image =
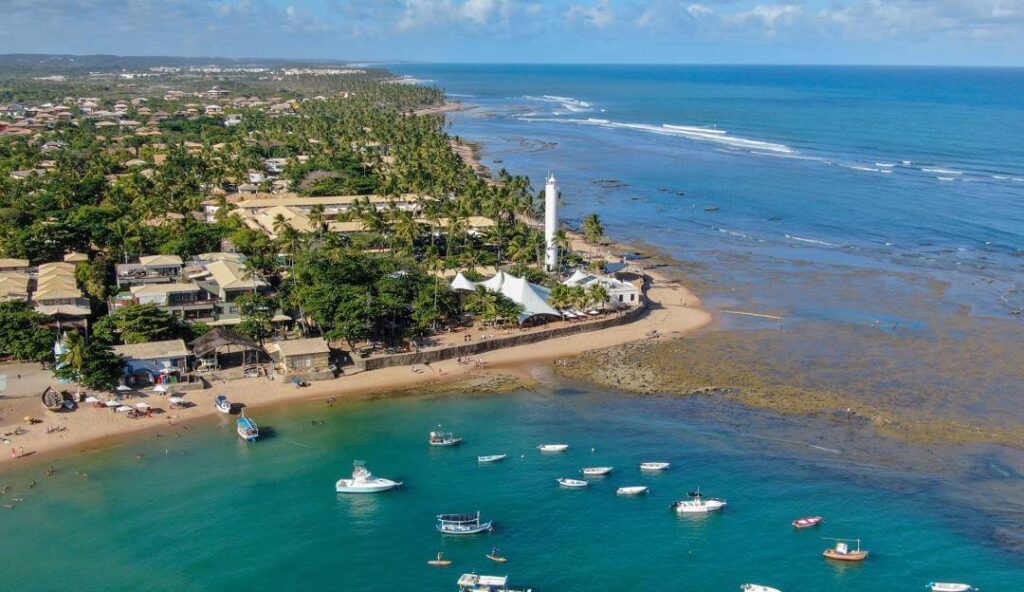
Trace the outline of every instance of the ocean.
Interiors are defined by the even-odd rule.
[[[1016,591],[1024,580],[1024,566],[999,549],[949,527],[952,521],[970,522],[971,510],[927,503],[934,484],[912,481],[897,472],[862,467],[860,473],[905,484],[899,495],[860,483],[836,468],[836,454],[804,442],[755,437],[746,426],[771,419],[742,416],[707,399],[626,396],[570,385],[556,390],[505,395],[410,397],[328,406],[321,402],[250,411],[267,435],[252,445],[238,441],[231,418],[221,416],[100,450],[55,462],[56,475],[45,476],[42,464],[2,475],[20,504],[0,513],[0,579],[6,589],[29,592],[68,589],[117,591],[244,590],[453,590],[461,572],[510,576],[511,582],[538,590],[620,591],[630,589],[666,589],[687,592],[733,591],[751,581],[790,592],[920,590],[930,581],[966,581],[989,591]],[[334,480],[349,474],[353,460],[363,460],[378,475],[406,482],[401,490],[363,497],[334,493]],[[496,522],[494,533],[464,538],[442,536],[433,529],[436,513],[477,512]],[[729,507],[715,516],[679,517],[669,505],[699,487],[705,494],[725,498]],[[872,555],[861,565],[837,565],[820,556],[830,537],[859,538]],[[560,489],[556,477],[578,477],[582,467],[609,465],[616,470],[582,490]],[[429,448],[426,434],[440,423],[467,439],[463,447]],[[823,515],[825,524],[797,532],[789,522],[804,515]],[[616,487],[647,484],[649,495],[633,498],[615,496]],[[673,464],[664,474],[641,474],[639,462],[666,461]],[[542,454],[535,447],[552,441],[571,444],[564,454]],[[508,453],[505,462],[479,466],[476,455]],[[426,565],[440,550],[455,564],[443,569]],[[484,557],[495,546],[509,561],[498,566]]]

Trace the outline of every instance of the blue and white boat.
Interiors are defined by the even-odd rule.
[[[339,479],[336,483],[336,491],[339,493],[377,493],[390,490],[399,487],[402,483],[387,479],[374,476],[365,466],[364,461],[356,460],[353,465],[353,470],[351,479]]]
[[[443,534],[460,535],[468,535],[477,534],[493,530],[493,522],[489,521],[485,522],[481,521],[481,516],[479,511],[474,514],[442,514],[437,516],[438,523],[437,530]]]
[[[245,416],[244,413],[236,420],[237,431],[240,438],[248,442],[255,442],[259,435],[259,430],[258,426],[254,420]]]
[[[215,405],[218,411],[226,414],[230,414],[232,410],[232,403],[228,400],[226,396],[222,394],[218,396],[215,400]]]

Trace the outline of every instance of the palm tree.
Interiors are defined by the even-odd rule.
[[[607,289],[602,285],[598,283],[595,283],[586,289],[587,306],[596,306],[603,309],[610,297]]]
[[[73,332],[63,334],[63,344],[65,351],[57,360],[58,364],[72,368],[76,377],[76,381],[78,393],[81,394],[81,387],[82,371],[85,365],[86,349],[87,346],[83,337],[80,333]]]
[[[326,220],[324,213],[325,209],[322,204],[314,204],[311,208],[308,214],[308,218],[316,233],[321,235],[327,228]]]
[[[582,225],[587,242],[594,244],[599,243],[604,234],[604,228],[597,214],[593,213],[585,217],[582,222]]]
[[[284,215],[280,213],[274,216],[272,224],[272,229],[275,234],[279,236],[283,235],[286,229],[291,227],[288,222]]]
[[[561,262],[561,254],[571,251],[571,241],[564,229],[558,229],[554,237],[554,242],[558,252],[557,261]]]

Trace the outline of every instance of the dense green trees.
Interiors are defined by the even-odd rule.
[[[40,326],[44,318],[23,301],[0,302],[0,356],[27,361],[47,362],[52,360],[55,340],[55,333]]]
[[[121,356],[113,352],[108,345],[99,341],[94,341],[87,345],[83,337],[78,333],[68,332],[64,338],[65,353],[60,356],[54,373],[59,378],[75,382],[86,387],[99,390],[110,390],[116,387],[122,374],[125,362]]]
[[[102,317],[93,325],[93,339],[106,344],[124,344],[142,343],[180,338],[188,340],[193,336],[189,327],[177,318],[151,304],[126,306],[117,309],[110,314]]]

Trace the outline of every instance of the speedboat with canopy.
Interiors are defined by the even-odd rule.
[[[463,443],[463,438],[455,436],[452,432],[431,431],[429,435],[429,445],[433,447],[444,447],[455,446]]]
[[[676,501],[672,506],[679,514],[696,514],[713,512],[723,510],[727,505],[727,501],[716,498],[704,498],[699,489],[689,493],[691,499]]]
[[[353,464],[353,469],[351,479],[339,479],[336,483],[336,491],[339,493],[377,493],[387,491],[399,487],[402,483],[387,479],[374,476],[365,466],[364,461],[356,460]]]

